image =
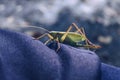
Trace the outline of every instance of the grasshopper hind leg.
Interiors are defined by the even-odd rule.
[[[78,32],[83,35],[84,35],[84,36],[86,40],[85,39],[86,43],[85,48],[86,46],[89,50],[89,48],[96,49],[101,48],[101,46],[93,44],[90,40],[86,37],[85,32],[83,28],[79,29],[77,25],[74,23],[71,24],[77,29],[77,33]]]

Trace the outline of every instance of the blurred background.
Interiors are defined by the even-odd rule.
[[[19,29],[20,26],[30,26],[30,25],[34,26],[38,26],[43,27],[49,30],[53,30],[66,31],[69,26],[74,22],[80,27],[84,27],[85,29],[86,35],[90,41],[91,41],[96,44],[99,44],[103,47],[100,49],[96,50],[96,54],[100,56],[102,62],[116,66],[119,66],[120,68],[120,8],[120,0],[0,0],[0,28],[15,30]]]

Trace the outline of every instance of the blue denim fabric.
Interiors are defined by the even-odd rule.
[[[0,80],[120,80],[120,77],[115,75],[120,75],[120,72],[119,68],[114,68],[105,64],[101,64],[101,63],[98,57],[95,53],[88,50],[86,50],[74,48],[73,47],[62,44],[60,44],[61,46],[60,50],[56,53],[54,49],[55,49],[56,45],[53,45],[56,43],[51,43],[48,47],[39,41],[37,40],[33,40],[33,38],[29,36],[20,33],[4,30],[0,30]],[[109,78],[110,74],[112,76]]]
[[[102,80],[120,80],[120,68],[119,68],[109,65],[102,63],[101,69],[102,73]]]

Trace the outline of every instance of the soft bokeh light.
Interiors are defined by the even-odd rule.
[[[111,64],[118,66],[120,66],[120,61],[119,63],[120,57],[120,37],[119,39],[120,33],[120,9],[119,11],[120,5],[120,0],[0,0],[0,28],[15,30],[20,31],[21,28],[19,27],[36,26],[43,27],[49,30],[53,30],[66,31],[66,30],[70,25],[73,22],[75,22],[80,28],[81,26],[85,28],[86,35],[90,41],[91,41],[95,44],[99,44],[103,47],[101,49],[97,50],[96,51],[96,52],[100,57],[103,62]],[[32,33],[27,33],[30,34]]]

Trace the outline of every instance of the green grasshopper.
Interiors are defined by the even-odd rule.
[[[70,24],[70,26],[67,30],[66,32],[56,31],[49,31],[41,27],[35,27],[32,29],[36,29],[42,34],[38,37],[34,39],[37,39],[38,40],[42,38],[43,37],[47,36],[50,38],[43,44],[47,44],[51,41],[56,41],[58,43],[58,47],[56,51],[58,51],[60,48],[60,44],[59,43],[67,44],[75,47],[80,47],[89,48],[96,49],[101,48],[101,46],[93,44],[93,43],[89,41],[85,34],[85,32],[83,28],[79,29],[81,28],[77,28],[79,27],[74,23],[73,22],[71,26]],[[73,32],[70,32],[73,27],[75,27],[77,31]],[[82,42],[85,42],[85,44],[80,43]]]

